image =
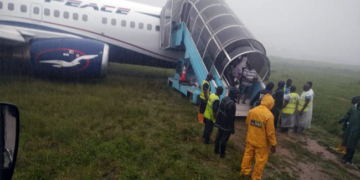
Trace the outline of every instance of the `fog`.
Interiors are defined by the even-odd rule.
[[[299,59],[344,63],[349,64],[360,64],[360,0],[265,0],[225,0],[229,5],[237,14],[258,40],[264,45],[267,50],[268,55]],[[156,6],[163,7],[167,0],[130,0]]]

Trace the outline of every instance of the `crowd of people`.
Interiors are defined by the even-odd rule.
[[[255,163],[252,175],[252,179],[261,179],[264,168],[270,153],[276,153],[276,139],[275,132],[277,128],[279,132],[288,132],[292,128],[294,133],[301,134],[307,128],[311,127],[312,109],[314,94],[312,87],[312,82],[307,82],[303,87],[303,91],[300,96],[296,92],[296,87],[292,85],[292,80],[288,79],[286,83],[284,81],[280,81],[276,90],[273,92],[275,86],[272,81],[267,84],[265,89],[261,90],[250,104],[252,108],[249,112],[246,120],[247,128],[246,148],[241,166],[241,171],[240,175],[249,177],[252,169],[252,163],[255,157]],[[214,148],[214,153],[220,155],[220,158],[225,158],[226,145],[231,135],[235,133],[234,125],[236,113],[236,103],[246,103],[247,95],[253,83],[257,81],[254,71],[248,63],[247,66],[243,71],[241,80],[237,76],[234,81],[242,81],[239,88],[232,86],[229,90],[228,96],[220,100],[220,96],[224,93],[224,88],[220,86],[216,88],[215,93],[211,94],[211,87],[210,83],[213,79],[213,74],[208,74],[206,79],[202,82],[200,100],[200,106],[198,116],[200,123],[204,123],[204,129],[202,137],[204,144],[211,144],[210,138],[213,131],[214,127],[218,127]],[[241,97],[245,98],[242,101]]]
[[[261,179],[264,168],[270,153],[275,153],[277,144],[275,132],[286,133],[292,132],[296,134],[302,134],[304,130],[311,127],[313,104],[315,94],[312,88],[313,84],[311,81],[304,84],[300,95],[296,92],[299,92],[291,79],[285,81],[281,81],[277,83],[277,87],[274,92],[275,84],[272,82],[268,82],[264,90],[259,91],[249,104],[252,108],[249,112],[246,119],[247,130],[246,147],[241,166],[241,171],[240,175],[249,177],[252,169],[252,163],[255,157],[255,163],[252,175],[252,179]],[[217,87],[215,93],[211,94],[211,87],[210,82],[214,78],[212,74],[208,74],[206,79],[202,82],[200,100],[200,106],[198,116],[200,123],[204,123],[203,140],[204,144],[210,144],[210,138],[213,131],[214,127],[218,127],[214,148],[214,153],[220,155],[220,158],[225,158],[226,145],[231,135],[235,133],[234,125],[236,113],[236,103],[246,104],[248,97],[254,83],[258,81],[256,72],[247,61],[246,67],[241,67],[240,63],[236,66],[231,68],[230,79],[231,86],[229,90],[228,96],[220,100],[220,96],[224,93],[224,87]],[[352,99],[352,106],[343,119],[335,121],[339,124],[343,124],[342,130],[344,131],[343,138],[338,148],[333,148],[337,151],[344,154],[343,161],[344,164],[351,164],[355,151],[357,145],[360,139],[360,97],[357,96]],[[238,89],[235,85],[239,85]]]

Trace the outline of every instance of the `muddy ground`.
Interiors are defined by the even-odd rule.
[[[317,140],[310,139],[306,132],[302,135],[298,135],[291,132],[285,133],[276,132],[276,136],[278,144],[275,155],[270,155],[269,160],[266,166],[263,179],[272,179],[277,176],[277,179],[291,179],[312,180],[316,180],[323,179],[321,180],[354,179],[360,179],[360,171],[353,165],[343,165],[341,162],[342,155],[330,151],[330,147],[324,147],[318,144]],[[231,138],[237,148],[244,150],[246,145],[245,141],[246,137],[246,125],[244,119],[238,119],[235,124],[236,132]]]

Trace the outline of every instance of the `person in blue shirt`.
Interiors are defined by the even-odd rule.
[[[288,79],[284,88],[284,95],[290,94],[290,88],[292,85],[292,79]]]

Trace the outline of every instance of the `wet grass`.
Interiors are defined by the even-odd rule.
[[[17,165],[14,179],[176,179],[239,179],[239,175],[243,151],[236,148],[233,142],[229,142],[225,161],[213,154],[213,145],[207,146],[200,143],[203,125],[197,123],[197,110],[187,99],[182,98],[180,94],[165,85],[167,77],[173,75],[173,70],[116,64],[110,64],[109,75],[106,79],[64,81],[34,78],[31,73],[7,72],[0,75],[0,87],[1,101],[7,101],[18,105],[21,113],[21,129],[20,146]],[[359,91],[360,87],[359,83],[360,72],[358,67],[340,67],[310,62],[303,64],[272,58],[272,73],[270,80],[275,82],[292,78],[300,93],[301,86],[308,80],[314,81],[315,100],[314,117],[313,122],[314,128],[307,134],[327,147],[334,147],[338,144],[342,126],[333,126],[333,121],[341,117],[350,106],[350,102],[339,99],[349,99]],[[286,145],[298,155],[299,162],[302,157],[310,161],[318,158],[316,154],[310,154],[305,150],[298,147],[302,144],[290,143]],[[266,166],[265,172],[267,179],[298,179],[298,177],[285,172],[277,173],[272,167]],[[277,170],[285,161],[274,156],[270,156],[269,162],[274,165]],[[339,180],[348,177],[344,171],[332,176]],[[360,162],[360,154],[356,153],[355,161]]]
[[[308,135],[312,138],[317,140],[322,145],[326,147],[337,147],[339,144],[342,132],[341,125],[334,124],[334,121],[343,117],[351,106],[350,99],[356,95],[360,95],[360,84],[356,83],[360,81],[360,66],[338,65],[327,63],[283,59],[281,58],[271,57],[272,67],[271,71],[272,73],[269,80],[276,83],[281,80],[285,81],[290,78],[293,80],[293,85],[297,86],[297,93],[301,94],[303,85],[308,81],[312,81],[315,94],[313,116],[312,122],[313,128],[308,131]],[[360,166],[360,153],[356,153],[354,157],[354,162]],[[360,151],[360,144],[356,150]]]
[[[204,125],[197,123],[197,112],[195,107],[178,93],[166,85],[167,77],[173,74],[172,70],[124,65],[112,64],[109,71],[109,76],[105,79],[74,81],[69,82],[34,78],[30,76],[20,76],[15,73],[5,74],[0,77],[0,87],[1,101],[11,102],[19,106],[21,114],[21,121],[20,146],[14,179],[141,179],[238,179],[242,154],[230,141],[227,153],[227,158],[223,160],[213,154],[213,145],[206,146],[199,142]]]

